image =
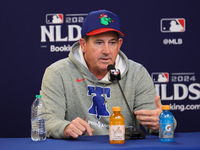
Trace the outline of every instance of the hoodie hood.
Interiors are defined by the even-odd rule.
[[[76,42],[71,48],[69,55],[69,57],[74,64],[75,64],[86,79],[91,80],[96,83],[98,82],[108,84],[112,83],[108,80],[108,73],[105,75],[103,79],[99,80],[90,72],[84,58],[82,50],[80,46],[79,42]],[[123,78],[123,77],[127,71],[128,65],[128,60],[124,53],[120,50],[115,61],[115,68],[120,70],[121,74],[121,78]]]

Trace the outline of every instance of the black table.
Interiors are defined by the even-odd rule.
[[[135,149],[144,150],[181,150],[179,149],[191,150],[196,149],[200,150],[200,132],[194,132],[188,133],[190,132],[186,133],[175,133],[175,142],[169,143],[163,143],[159,142],[158,136],[148,135],[147,134],[146,139],[138,140],[127,140],[126,139],[125,144],[110,144],[109,141],[109,136],[84,136],[80,137],[76,140],[54,139],[46,139],[45,141],[39,142],[34,142],[29,138],[0,138],[0,150],[60,150],[81,149],[88,149],[111,150],[109,149],[116,150],[132,150],[130,149],[137,150]]]

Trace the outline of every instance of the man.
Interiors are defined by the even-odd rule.
[[[56,62],[46,69],[43,79],[42,86],[42,97],[46,105],[47,111],[47,136],[55,138],[76,138],[86,133],[91,136],[94,135],[102,135],[109,134],[109,118],[112,112],[112,106],[120,106],[122,110],[121,112],[125,119],[125,125],[128,126],[133,125],[131,118],[119,89],[117,85],[111,83],[108,79],[107,65],[112,64],[116,66],[114,67],[121,70],[121,78],[120,82],[132,112],[136,114],[138,121],[147,128],[149,132],[156,132],[159,128],[159,115],[162,111],[159,97],[156,97],[156,92],[151,78],[145,68],[141,65],[127,58],[120,50],[123,40],[124,35],[120,30],[120,24],[118,16],[113,13],[106,10],[90,12],[82,24],[82,38],[72,46],[69,57]]]

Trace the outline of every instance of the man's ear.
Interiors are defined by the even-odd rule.
[[[79,39],[79,43],[84,54],[86,51],[86,43],[85,39],[81,38]]]
[[[119,42],[118,47],[119,45],[118,49],[119,51],[122,45],[123,41],[123,39],[122,38],[119,38]]]

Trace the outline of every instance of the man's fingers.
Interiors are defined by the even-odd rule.
[[[136,116],[137,115],[147,115],[148,116],[157,115],[155,111],[151,110],[138,110],[134,112]],[[162,109],[162,105],[160,101],[160,96],[156,96],[155,101],[155,102],[157,109],[163,110]]]
[[[141,124],[150,128],[154,130],[157,130],[159,127],[159,116],[162,111],[162,105],[160,101],[160,96],[156,96],[155,100],[155,104],[157,108],[156,110],[139,110],[134,112],[136,116],[136,117],[140,122]]]
[[[89,136],[92,136],[92,134],[94,131],[86,121],[86,124],[84,124],[85,127]]]
[[[73,121],[75,122],[73,122],[78,129],[82,131],[82,135],[86,130],[88,134],[90,136],[92,136],[92,132],[93,134],[92,129],[88,123],[84,120],[78,117],[79,118],[75,118],[77,119]]]
[[[146,126],[155,127],[159,125],[158,122],[152,122],[144,121],[140,121],[140,123],[144,126]]]
[[[150,120],[152,121],[148,120],[140,120],[140,124],[144,126],[146,126],[151,129],[156,130],[159,128],[159,122],[158,121],[154,121]]]
[[[74,126],[71,124],[69,124],[65,129],[64,131],[64,135],[68,138],[78,138],[79,135],[75,132],[77,131],[74,131]]]
[[[160,96],[156,96],[155,101],[155,102],[157,109],[162,109],[162,105],[160,101]]]
[[[71,122],[77,129],[78,130],[79,130],[83,132],[86,130],[82,122],[84,121],[80,120],[74,120]]]
[[[80,136],[80,135],[84,135],[83,134],[86,130],[82,124],[74,120],[72,122],[73,125],[71,129],[74,131],[72,132],[74,132]]]
[[[134,112],[135,114],[135,115],[148,116],[156,115],[156,112],[153,110],[138,110]]]
[[[92,132],[93,134],[92,129],[88,123],[84,120],[78,117],[77,120],[78,121],[77,124],[76,124],[79,129],[84,132],[87,131],[88,135],[91,136],[92,136]]]
[[[155,122],[159,121],[159,118],[155,116],[150,116],[144,115],[146,116],[138,115],[136,117],[139,121],[140,119],[140,123],[141,121],[150,122]]]
[[[74,138],[79,138],[77,137],[83,135],[87,132],[89,136],[92,136],[92,134],[94,131],[87,122],[82,119],[78,117],[72,121],[65,129],[64,134],[65,134],[67,138],[73,137]]]

